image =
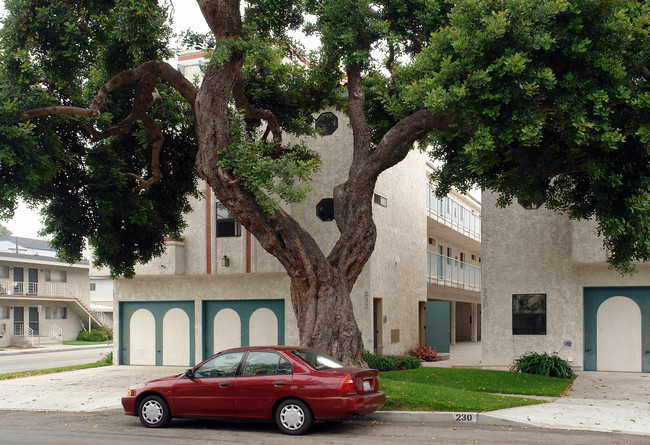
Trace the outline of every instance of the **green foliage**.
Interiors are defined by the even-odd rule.
[[[83,341],[100,342],[105,341],[107,342],[113,340],[113,333],[109,330],[103,326],[95,325],[93,323],[91,331],[84,330],[80,331],[77,337],[76,341]]]
[[[452,185],[464,190],[474,183],[499,193],[502,206],[516,197],[529,199],[537,195],[545,196],[548,208],[565,212],[572,218],[596,218],[610,256],[610,263],[624,273],[632,270],[630,261],[650,259],[650,233],[646,229],[650,221],[648,128],[650,115],[650,83],[646,72],[650,50],[650,10],[647,3],[633,0],[459,0],[449,14],[449,24],[434,33],[429,44],[400,75],[411,80],[403,95],[413,108],[426,107],[436,113],[455,113],[456,124],[447,131],[436,132],[430,155],[445,163],[435,177],[443,193]]]
[[[1,224],[0,225],[0,236],[6,236],[11,235],[12,232],[7,228]]]
[[[230,147],[221,151],[219,165],[236,175],[243,186],[254,194],[258,203],[267,211],[271,212],[277,209],[279,205],[275,196],[289,203],[303,201],[311,188],[308,184],[312,174],[320,168],[320,159],[317,153],[311,150],[304,144],[281,147],[281,153],[277,156],[275,152],[276,148],[274,142],[258,141],[247,130],[243,116],[236,111],[232,110],[230,116]],[[301,182],[296,185],[296,180]]]
[[[383,355],[375,354],[365,350],[364,358],[369,368],[376,369],[380,371],[391,371],[398,370],[415,369],[421,367],[420,359],[411,356]]]
[[[563,378],[564,379],[571,379],[575,377],[575,374],[567,361],[555,354],[550,355],[547,353],[528,352],[516,358],[511,368],[511,371],[537,375]]]

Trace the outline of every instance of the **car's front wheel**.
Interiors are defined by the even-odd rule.
[[[297,435],[304,434],[311,429],[313,422],[313,416],[310,409],[306,403],[296,399],[287,399],[279,404],[276,410],[275,416],[276,424],[283,433],[293,435]]]
[[[142,424],[147,427],[157,428],[166,426],[170,422],[171,418],[170,411],[168,405],[162,397],[155,395],[150,395],[143,399],[139,406],[138,413],[139,418]]]

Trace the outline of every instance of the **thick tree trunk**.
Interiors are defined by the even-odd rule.
[[[347,278],[343,276],[337,276],[331,268],[326,271],[320,270],[315,273],[316,284],[299,276],[291,280],[291,296],[298,325],[301,345],[324,350],[340,360],[348,364],[361,365],[366,364],[363,360],[364,346],[361,333],[358,327],[353,310]]]

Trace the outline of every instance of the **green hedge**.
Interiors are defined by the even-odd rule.
[[[380,371],[390,371],[421,368],[421,361],[416,357],[406,355],[402,356],[392,355],[379,355],[366,351],[364,354],[364,358],[369,368],[376,369]]]
[[[90,341],[97,342],[106,341],[110,341],[114,338],[112,332],[103,326],[99,326],[93,324],[90,332],[84,330],[80,331],[77,337],[76,341]]]

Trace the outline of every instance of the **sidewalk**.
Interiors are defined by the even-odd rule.
[[[626,433],[650,435],[650,375],[639,373],[581,372],[567,395],[544,404],[500,410],[478,414],[478,422],[486,424],[539,426],[560,429],[590,430],[607,432],[618,431]],[[121,366],[112,366],[10,380],[0,382],[0,410],[69,411],[101,411],[122,409],[120,401],[129,386],[139,382],[181,373],[187,367]],[[448,419],[450,423],[455,422],[452,413],[427,412],[377,412],[367,417],[382,420],[393,420],[420,421]],[[480,367],[480,344],[459,344],[463,353],[456,354],[453,346],[450,360],[439,362],[434,366]]]

